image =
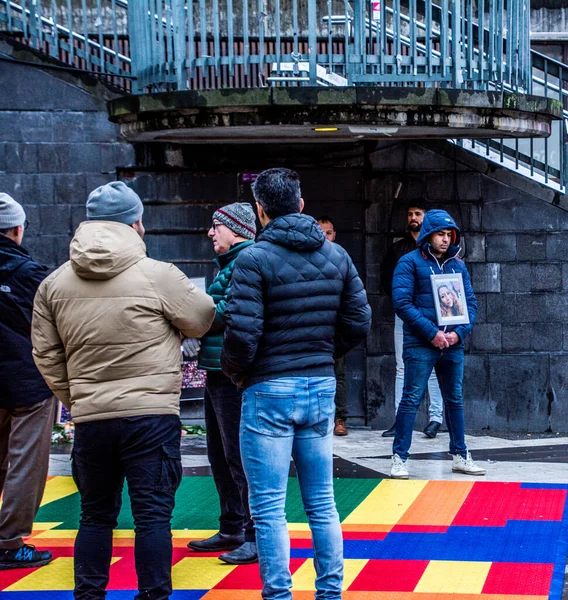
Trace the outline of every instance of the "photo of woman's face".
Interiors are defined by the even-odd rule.
[[[440,303],[444,306],[448,308],[452,307],[454,302],[453,297],[448,287],[442,286],[438,289],[439,295]]]

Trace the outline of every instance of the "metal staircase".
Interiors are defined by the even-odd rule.
[[[529,49],[528,0],[492,0],[488,3],[459,0],[441,0],[438,5],[430,0],[309,0],[303,10],[298,0],[130,0],[10,0],[0,0],[0,34],[8,35],[71,68],[86,70],[105,78],[129,92],[246,87],[320,85],[324,86],[365,85],[475,89],[490,91],[509,90],[554,98],[567,108],[568,66]],[[566,193],[568,111],[564,109],[564,120],[555,122],[549,139],[477,140],[450,140],[466,149],[513,170],[561,193]],[[284,1],[291,10],[281,11]]]

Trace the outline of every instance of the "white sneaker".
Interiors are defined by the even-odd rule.
[[[406,465],[406,461],[402,460],[398,455],[394,454],[392,458],[392,464],[391,468],[390,477],[396,479],[409,479],[409,474]]]
[[[453,455],[453,459],[452,470],[454,472],[466,474],[471,475],[481,476],[486,474],[486,470],[476,465],[468,451],[465,460],[460,454]]]

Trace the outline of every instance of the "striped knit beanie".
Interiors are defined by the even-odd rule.
[[[221,223],[238,235],[248,239],[254,239],[256,235],[256,219],[254,211],[252,207],[249,203],[234,203],[218,209],[213,215],[213,219]]]

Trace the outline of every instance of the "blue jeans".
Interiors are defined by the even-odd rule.
[[[261,382],[245,390],[243,397],[241,428],[241,453],[250,492],[250,510],[255,523],[261,576],[263,583],[262,597],[267,600],[290,600],[292,580],[289,568],[290,542],[285,515],[285,501],[291,455],[294,459],[304,506],[312,533],[317,599],[340,599],[343,579],[343,550],[342,533],[333,493],[333,442],[335,379],[331,377],[290,377]]]
[[[403,356],[403,322],[399,317],[395,315],[394,342],[396,365],[395,390],[395,416],[400,404],[403,392],[405,370]],[[443,400],[435,371],[432,370],[428,382],[428,390],[430,402],[429,409],[429,421],[433,422],[442,423],[443,419]]]
[[[81,517],[75,545],[75,584],[74,597],[78,600],[105,599],[112,553],[112,536],[121,506],[123,484],[126,477],[135,527],[134,551],[139,593],[136,597],[140,600],[167,600],[172,594],[171,566],[172,552],[171,519],[176,491],[181,481],[182,471],[180,446],[181,430],[179,417],[175,415],[155,415],[102,420],[76,424],[74,447],[72,457],[72,474],[81,496]]]
[[[427,383],[433,368],[435,369],[444,402],[445,417],[450,439],[449,450],[451,454],[461,454],[465,459],[467,452],[464,437],[464,417],[462,387],[464,364],[464,352],[463,348],[440,350],[433,347],[413,347],[404,349],[403,354],[405,370],[403,395],[397,412],[393,448],[393,453],[399,455],[404,461],[408,459],[416,413],[423,398]]]

